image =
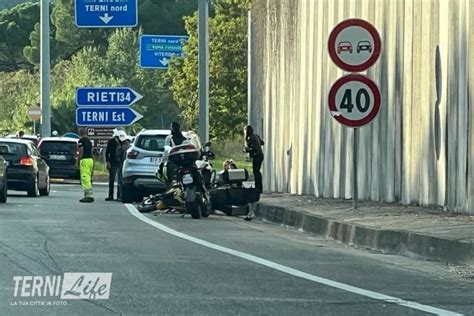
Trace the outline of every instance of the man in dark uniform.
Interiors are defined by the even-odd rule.
[[[115,181],[119,170],[121,165],[119,159],[119,157],[121,142],[119,138],[119,130],[114,130],[114,134],[112,138],[108,141],[106,149],[105,157],[107,170],[109,171],[109,190],[108,197],[104,200],[109,201],[114,201],[114,193]],[[120,199],[120,189],[118,189],[117,195],[117,199]]]
[[[81,181],[81,185],[84,192],[84,197],[79,201],[85,203],[89,203],[94,202],[92,187],[92,180],[94,163],[92,153],[92,143],[88,138],[86,129],[80,127],[79,131],[80,139],[78,143],[79,151],[79,165]]]

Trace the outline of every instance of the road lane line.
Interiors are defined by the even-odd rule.
[[[287,274],[328,286],[352,293],[367,297],[373,299],[382,301],[437,315],[450,316],[457,316],[464,315],[434,307],[413,302],[356,287],[328,279],[320,277],[291,268],[262,258],[242,252],[214,244],[191,236],[177,231],[146,217],[137,210],[136,207],[130,204],[124,204],[131,214],[138,219],[164,232],[174,236],[194,243],[215,250],[261,265],[274,269]]]

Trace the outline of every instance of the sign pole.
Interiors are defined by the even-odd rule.
[[[209,141],[209,38],[208,29],[209,7],[208,0],[199,0],[199,28],[198,26],[199,34],[199,75],[199,135],[203,144]]]
[[[40,60],[41,76],[40,80],[41,84],[41,108],[42,112],[41,121],[41,134],[43,138],[51,135],[51,118],[50,95],[50,27],[49,0],[41,0],[41,15],[40,13],[41,21],[40,36],[41,48]]]
[[[353,142],[353,156],[352,177],[352,188],[353,210],[357,210],[358,206],[358,186],[357,182],[358,174],[358,129],[354,127]]]

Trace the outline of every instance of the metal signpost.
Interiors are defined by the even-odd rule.
[[[33,106],[29,108],[27,113],[33,122],[34,131],[33,132],[35,136],[36,134],[36,121],[40,119],[42,114],[42,111],[40,107],[36,106]]]
[[[199,43],[198,47],[199,51],[198,63],[199,71],[199,126],[199,133],[202,143],[206,143],[209,139],[209,0],[199,0],[198,29],[198,33]]]
[[[75,0],[75,22],[77,27],[82,28],[132,27],[138,26],[138,9],[137,0],[104,1],[88,0]]]
[[[141,35],[140,40],[140,67],[144,68],[161,69],[168,69],[170,59],[174,56],[183,57],[184,53],[183,48],[188,39],[188,36],[166,35]]]
[[[349,74],[337,80],[331,87],[328,98],[329,109],[332,117],[341,124],[354,129],[353,148],[352,187],[353,210],[358,208],[358,190],[357,183],[358,175],[357,171],[358,163],[357,159],[358,143],[358,128],[370,123],[378,115],[381,104],[381,95],[378,86],[368,77],[357,74]],[[333,62],[343,70],[352,73],[365,71],[376,63],[381,53],[382,45],[380,37],[375,27],[366,21],[358,19],[349,19],[340,23],[332,30],[328,42],[328,52]]]

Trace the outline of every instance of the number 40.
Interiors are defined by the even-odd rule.
[[[359,89],[359,90],[356,95],[356,103],[355,105],[360,112],[364,113],[369,109],[370,105],[370,96],[367,90],[363,88]],[[352,89],[346,89],[342,100],[339,108],[342,109],[347,109],[348,112],[351,113],[354,107],[354,105],[352,99]],[[363,98],[363,103],[362,100],[362,96]]]

